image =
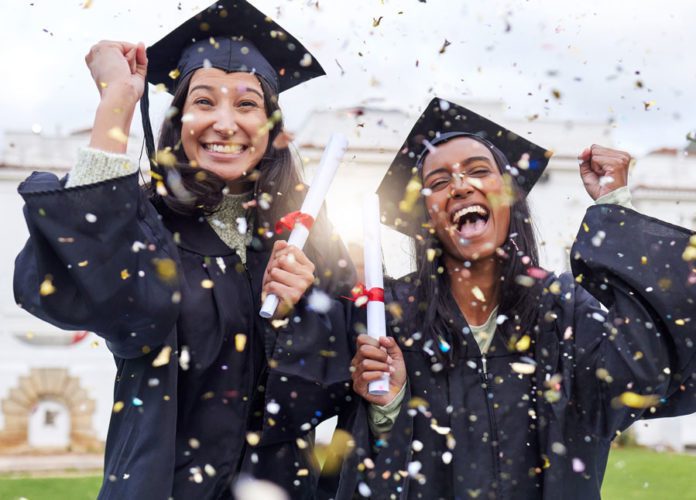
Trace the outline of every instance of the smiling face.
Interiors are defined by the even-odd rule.
[[[473,261],[492,256],[497,248],[506,241],[510,225],[510,200],[506,193],[504,180],[490,150],[480,142],[469,138],[457,138],[437,146],[436,150],[427,155],[422,168],[423,186],[431,192],[424,198],[431,222],[445,251],[446,256],[460,262],[467,260]]]
[[[182,146],[189,162],[214,173],[226,181],[233,184],[256,167],[266,151],[269,139],[266,124],[268,120],[262,87],[257,77],[251,74],[238,72],[230,73],[214,68],[198,69],[192,76],[183,109],[181,137]]]

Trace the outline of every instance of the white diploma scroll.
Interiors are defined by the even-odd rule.
[[[302,205],[301,212],[310,216],[315,221],[329,188],[348,145],[347,139],[343,134],[333,133],[330,138],[321,158],[319,166]],[[288,244],[302,249],[307,240],[310,230],[298,221],[292,230],[288,240]],[[270,293],[266,298],[259,313],[261,317],[268,319],[272,317],[279,303],[278,297]]]
[[[381,246],[379,198],[374,192],[364,196],[363,213],[364,239],[364,256],[365,290],[368,291],[374,288],[384,289]],[[383,301],[367,300],[367,327],[368,335],[375,339],[386,336],[385,305]],[[389,374],[385,373],[381,379],[369,383],[368,392],[374,395],[389,394]]]

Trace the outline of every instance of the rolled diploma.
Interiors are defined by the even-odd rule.
[[[314,220],[316,218],[340,163],[348,145],[347,139],[343,134],[335,133],[331,136],[322,156],[318,169],[302,205],[301,212],[310,215]],[[288,240],[288,244],[302,249],[309,235],[309,229],[299,222],[294,227]],[[261,317],[268,319],[272,317],[279,303],[279,299],[273,294],[269,294],[266,298],[259,313]]]
[[[363,214],[364,218],[363,224],[364,228],[364,257],[365,289],[369,290],[375,287],[384,289],[380,232],[380,220],[379,199],[376,194],[371,193],[364,196]],[[368,335],[375,339],[386,336],[385,309],[384,301],[367,301],[367,327]],[[369,383],[368,392],[375,395],[388,394],[389,390],[389,374],[385,373],[381,379]]]

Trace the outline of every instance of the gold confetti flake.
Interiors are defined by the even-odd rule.
[[[41,296],[48,296],[55,293],[56,289],[53,284],[52,281],[53,278],[52,275],[46,275],[43,281],[40,286],[39,292]]]
[[[211,289],[214,287],[214,283],[212,280],[208,279],[205,279],[201,281],[201,287],[205,289]]]
[[[426,252],[427,259],[429,262],[433,262],[436,256],[436,250],[432,248],[428,248]]]
[[[661,398],[657,395],[641,395],[630,391],[626,391],[616,398],[614,399],[613,403],[615,403],[632,408],[641,409],[656,406],[659,402]]]
[[[648,262],[648,260],[646,256],[642,256],[641,259],[641,263],[642,265],[646,265]]]
[[[88,9],[91,8],[92,4],[92,0],[84,0],[81,6],[83,10],[84,9]]]
[[[481,302],[486,302],[486,298],[481,290],[478,286],[474,286],[471,291],[475,298]]]
[[[81,267],[87,267],[89,263],[88,260],[83,260],[85,261],[78,262],[78,266]]]
[[[156,358],[153,360],[152,365],[154,367],[159,367],[164,366],[168,364],[170,360],[172,350],[172,346],[163,346]]]
[[[246,436],[247,443],[251,446],[256,446],[260,441],[260,434],[255,432],[248,432]]]
[[[128,279],[130,276],[130,274],[128,270],[127,269],[123,269],[120,273],[121,279],[124,280]]]
[[[534,365],[527,363],[518,362],[510,363],[511,369],[516,373],[524,375],[530,375],[534,373],[536,369]]]
[[[529,335],[525,335],[516,342],[515,347],[518,352],[522,352],[528,350],[531,344],[531,339]]]
[[[114,403],[113,407],[113,411],[114,413],[118,413],[123,409],[125,405],[123,401],[118,401]]]
[[[178,68],[171,70],[168,74],[169,77],[173,80],[177,79],[180,75],[180,72]]]
[[[399,203],[399,210],[405,213],[410,213],[412,212],[419,197],[422,189],[422,185],[419,179],[414,176],[407,185],[405,192],[404,198]]]
[[[107,132],[107,136],[111,139],[123,144],[126,144],[128,140],[128,137],[123,131],[120,127],[113,127]]]
[[[166,147],[166,148],[162,150],[158,150],[156,153],[155,160],[158,165],[169,167],[173,167],[177,164],[177,159],[170,147]]]
[[[175,280],[177,276],[176,264],[174,260],[165,258],[166,259],[153,259],[153,264],[154,264],[156,273],[159,279],[166,282],[170,282]]]
[[[305,477],[309,475],[309,470],[306,468],[301,468],[297,470],[297,474],[295,474],[299,477]]]
[[[683,319],[676,319],[675,322],[676,325],[680,326],[684,326],[686,323],[687,322]]]
[[[235,347],[237,351],[238,352],[243,352],[246,344],[247,338],[246,334],[242,333],[237,333],[234,338],[235,342]]]
[[[380,24],[383,18],[383,16],[379,16],[378,18],[373,18],[372,21],[372,26],[374,27],[378,27]]]

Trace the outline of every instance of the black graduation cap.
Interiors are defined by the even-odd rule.
[[[425,157],[436,146],[458,137],[474,136],[489,147],[494,155],[504,164],[526,196],[543,173],[552,153],[495,123],[455,103],[437,97],[432,99],[413,127],[400,150],[392,162],[377,191],[384,223],[409,236],[415,235],[426,221],[426,212],[420,200],[421,176],[420,170]]]
[[[147,82],[156,85],[162,84],[173,94],[179,81],[191,72],[204,67],[218,68],[230,72],[252,72],[262,78],[278,93],[311,79],[325,74],[323,68],[302,44],[279,25],[245,0],[219,0],[185,22],[147,49],[148,63]],[[141,111],[148,155],[152,158],[155,152],[153,135],[151,129],[148,111],[148,96],[146,90],[141,101]]]

